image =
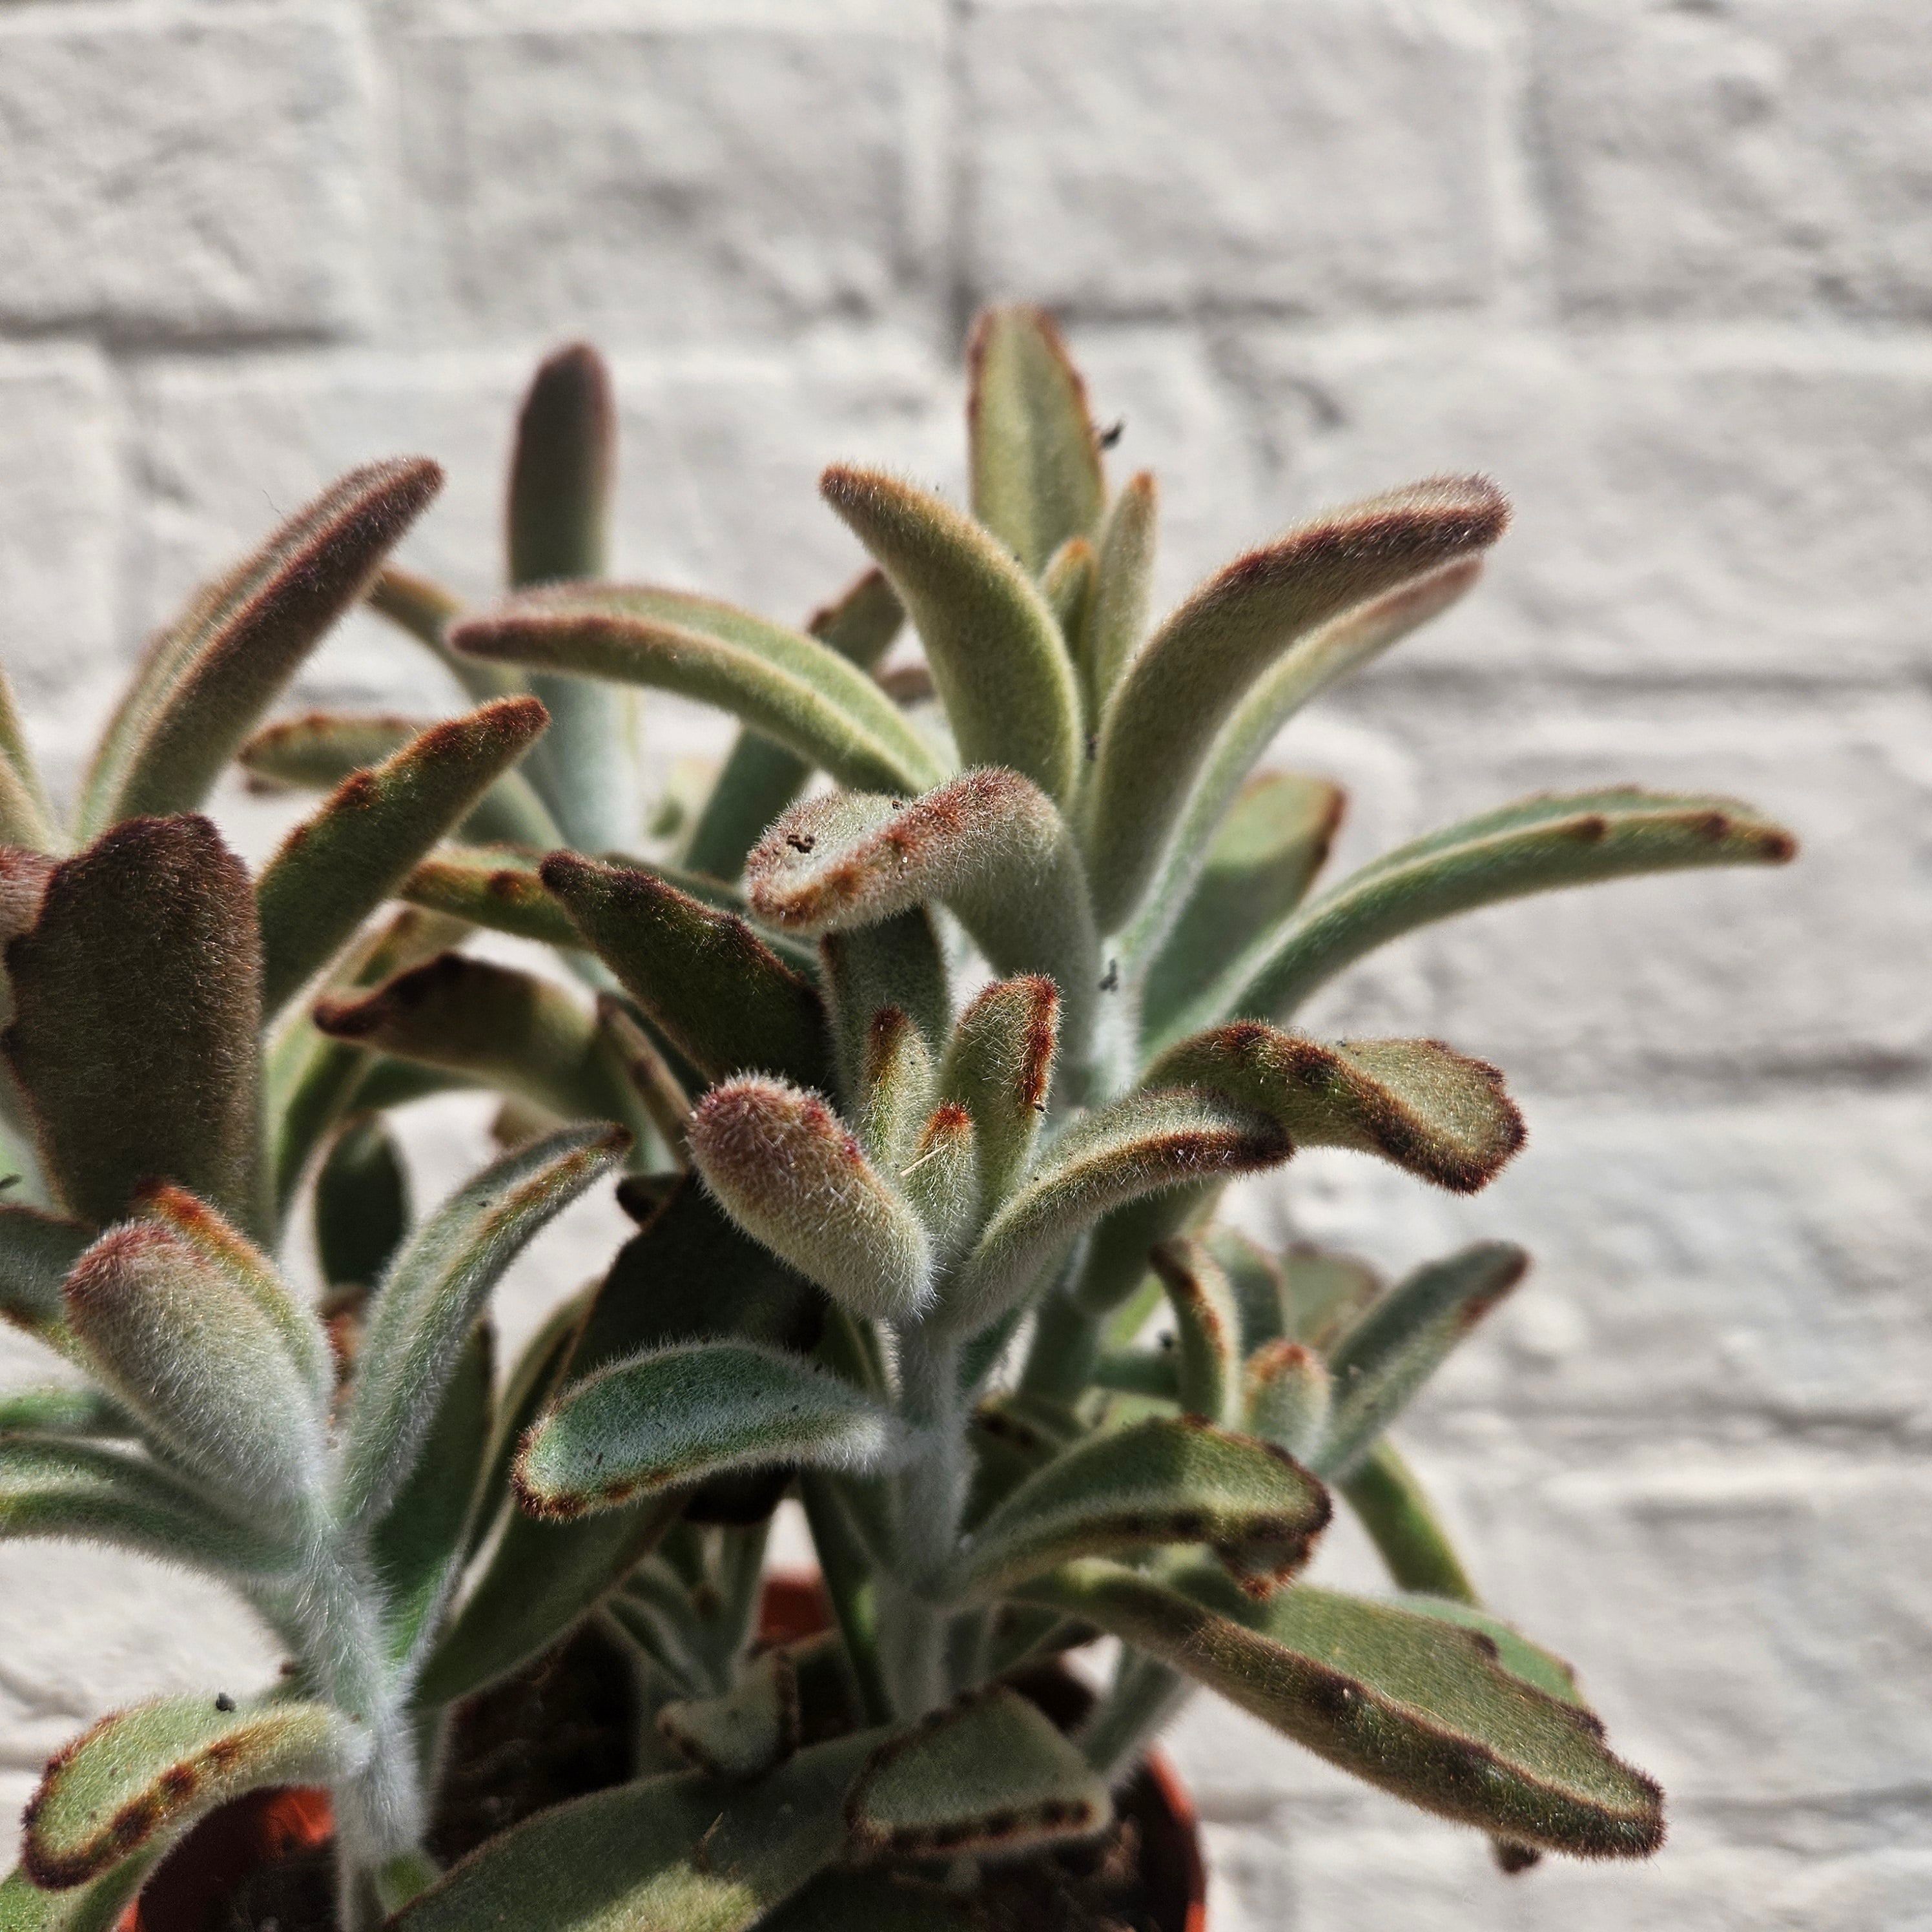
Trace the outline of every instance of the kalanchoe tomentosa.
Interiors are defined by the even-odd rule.
[[[1148,620],[1157,494],[1144,474],[1109,494],[1082,386],[1045,318],[1016,308],[982,316],[971,344],[971,517],[893,476],[835,466],[821,488],[876,566],[801,631],[687,592],[601,581],[614,446],[608,376],[586,349],[552,358],[525,403],[510,490],[510,596],[481,611],[392,568],[371,601],[440,658],[482,710],[458,724],[314,715],[246,732],[400,525],[357,506],[425,473],[403,464],[347,478],[163,640],[88,781],[72,859],[8,734],[9,1100],[35,1139],[45,1208],[6,1210],[8,1312],[86,1366],[103,1391],[11,1401],[0,1522],[10,1533],[101,1534],[215,1567],[290,1636],[306,1700],[142,1706],[50,1769],[8,1900],[86,1882],[106,1911],[190,1810],[255,1781],[326,1778],[339,1792],[344,1922],[397,1907],[416,1932],[498,1923],[804,1927],[904,1910],[892,1875],[951,1862],[932,1922],[970,1923],[981,1863],[1096,1833],[1151,1731],[1196,1680],[1384,1790],[1489,1832],[1511,1869],[1542,1851],[1640,1856],[1661,1840],[1659,1793],[1607,1750],[1565,1667],[1485,1612],[1385,1430],[1444,1354],[1522,1274],[1519,1250],[1482,1244],[1384,1288],[1352,1263],[1297,1250],[1277,1265],[1213,1221],[1221,1189],[1311,1145],[1358,1149],[1459,1192],[1485,1186],[1523,1138],[1497,1071],[1430,1040],[1314,1041],[1289,1029],[1309,995],[1384,940],[1498,899],[1642,872],[1787,859],[1790,836],[1735,801],[1618,790],[1530,800],[1418,839],[1312,897],[1342,804],[1325,781],[1254,767],[1289,716],[1466,592],[1508,512],[1486,479],[1442,477],[1324,515],[1226,567],[1157,624]],[[416,1840],[438,1712],[590,1615],[629,1648],[647,1690],[637,1780],[540,1815],[440,1876]],[[490,1280],[535,1219],[619,1156],[638,1231],[597,1288],[561,1308],[496,1393],[479,1317]],[[499,1091],[505,1160],[406,1241],[383,1109],[451,1084]],[[668,688],[735,713],[742,734],[705,798],[641,808],[633,686]],[[233,751],[259,783],[338,788],[252,887],[191,811]],[[836,1630],[776,1649],[749,1642],[766,1518],[795,1486],[823,1565]],[[344,1364],[260,1254],[323,1148],[316,1212]],[[1123,1640],[1115,1677],[1070,1737],[1007,1680],[1097,1630]],[[1372,1603],[1295,1582],[1330,1515],[1331,1484],[1362,1517],[1404,1594]],[[128,1038],[129,975],[106,936],[130,907],[146,920],[176,1046]],[[475,927],[554,946],[566,978],[464,953]],[[137,1048],[155,1072],[130,1125],[95,1105]],[[908,616],[924,661],[878,670]],[[257,1130],[258,1040],[278,1010]],[[392,894],[417,910],[356,937]]]

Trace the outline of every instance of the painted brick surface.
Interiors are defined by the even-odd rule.
[[[1556,1866],[1505,1881],[1478,1840],[1415,1816],[1204,1699],[1172,1740],[1207,1820],[1216,1932],[1932,1929],[1932,1633],[1922,1600],[1932,1512],[1932,338],[1927,337],[1928,24],[1907,0],[556,0],[538,14],[513,0],[20,0],[0,10],[0,637],[32,736],[64,781],[146,634],[190,588],[351,462],[422,450],[451,472],[407,555],[473,597],[494,586],[508,412],[537,354],[588,334],[613,354],[624,411],[620,566],[801,616],[859,561],[813,488],[823,461],[856,457],[959,490],[958,334],[980,300],[1026,296],[1060,307],[1123,476],[1151,466],[1163,484],[1162,596],[1319,505],[1434,470],[1487,469],[1513,491],[1518,520],[1474,597],[1288,731],[1276,758],[1340,778],[1354,795],[1337,866],[1513,794],[1619,780],[1732,790],[1786,818],[1806,844],[1788,872],[1681,876],[1504,908],[1415,938],[1318,996],[1314,1030],[1436,1034],[1510,1070],[1532,1142],[1490,1192],[1456,1201],[1350,1156],[1312,1154],[1236,1204],[1258,1232],[1335,1241],[1395,1272],[1478,1235],[1522,1239],[1538,1264],[1408,1421],[1404,1437],[1494,1603],[1574,1661],[1622,1745],[1673,1790],[1672,1844],[1642,1870]],[[0,1549],[0,1804],[17,1804],[41,1756],[91,1715],[147,1688],[257,1682],[275,1657],[244,1612],[193,1582],[96,1552]],[[319,654],[294,698],[436,709],[449,693],[415,648],[365,617]],[[508,1340],[592,1268],[619,1230],[607,1204],[566,1217],[503,1292]],[[424,1110],[411,1150],[425,1199],[478,1156],[482,1116],[460,1098]],[[646,728],[660,765],[725,741],[715,716],[653,699]],[[272,850],[290,808],[232,791],[219,808],[251,856]],[[1371,1586],[1364,1540],[1339,1526],[1321,1574]],[[0,1378],[48,1373],[25,1341],[0,1337]]]

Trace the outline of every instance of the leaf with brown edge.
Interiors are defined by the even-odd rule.
[[[468,716],[434,724],[374,768],[353,772],[342,782],[315,814],[293,829],[257,880],[256,892],[263,951],[263,1004],[272,1015],[346,944],[365,919],[535,742],[548,725],[548,713],[535,697],[498,699]]]
[[[716,1198],[741,1227],[856,1315],[902,1319],[922,1311],[932,1298],[933,1262],[930,1240],[916,1216],[866,1157],[856,1140],[820,1095],[770,1079],[746,1077],[715,1088],[702,1098],[692,1114],[687,1136],[694,1165]]]
[[[125,1923],[125,1914],[160,1855],[158,1849],[135,1853],[98,1879],[80,1886],[51,1893],[35,1885],[23,1869],[16,1868],[0,1886],[0,1932],[112,1932]]]
[[[1059,1035],[1060,994],[1054,981],[1043,975],[1024,975],[988,986],[975,998],[957,1022],[939,1074],[942,1098],[964,1106],[973,1118],[977,1136],[984,1212],[1003,1201],[1028,1167],[1048,1106]]]
[[[746,866],[749,906],[758,917],[781,930],[817,934],[873,924],[922,904],[938,901],[954,911],[998,973],[1044,973],[1058,982],[1066,1009],[1062,1022],[1074,1050],[1087,1031],[1099,970],[1095,938],[1078,854],[1064,821],[1047,796],[1014,771],[986,769],[970,771],[908,803],[890,796],[838,793],[807,800],[777,820],[752,853]]]
[[[315,712],[266,725],[247,741],[237,753],[237,763],[248,776],[250,790],[284,788],[330,791],[356,772],[376,766],[434,728],[438,720],[385,714],[350,714]],[[503,773],[477,802],[464,822],[463,836],[478,844],[508,842],[548,850],[564,842],[553,818],[521,772]]]
[[[1244,1388],[1245,1427],[1300,1459],[1310,1459],[1326,1432],[1332,1399],[1331,1377],[1321,1357],[1305,1343],[1279,1337],[1256,1348],[1246,1364]]]
[[[934,1056],[941,1050],[950,1028],[952,1004],[944,943],[934,918],[924,906],[917,906],[879,923],[827,934],[818,942],[819,977],[837,1044],[842,1093],[862,1094],[872,1028],[882,1010],[896,1007],[916,1028]]]
[[[1305,1565],[1332,1510],[1321,1483],[1276,1446],[1186,1418],[1161,1417],[1082,1438],[1014,1487],[976,1528],[956,1574],[956,1588],[976,1599],[997,1596],[1077,1557],[1128,1556],[1162,1545],[1208,1544],[1222,1552],[1237,1576],[1263,1593]]]
[[[582,998],[550,980],[460,953],[446,952],[362,995],[324,998],[313,1009],[314,1023],[326,1036],[459,1076],[528,1100],[561,1118],[638,1122],[639,1105],[600,1033],[595,1013]]]
[[[923,1124],[897,1177],[901,1190],[924,1222],[942,1263],[950,1262],[976,1230],[981,1192],[976,1133],[972,1115],[957,1102],[942,1102]]]
[[[844,1807],[849,1843],[854,1853],[877,1858],[948,1858],[976,1853],[1007,1852],[1094,1835],[1111,1821],[1112,1805],[1105,1782],[1038,1708],[1009,1687],[995,1684],[967,1693],[877,1746],[850,1786]]]
[[[372,464],[351,471],[280,526],[256,553],[202,592],[152,646],[106,731],[82,790],[79,830],[90,837],[127,818],[191,810],[200,804],[259,717],[336,619],[362,596],[381,561],[440,488],[443,474],[436,464],[417,458]]]
[[[937,496],[881,472],[833,465],[820,478],[820,492],[892,580],[919,633],[964,764],[1012,767],[1058,803],[1070,802],[1081,769],[1080,700],[1075,674],[1053,613],[1024,568],[991,533]]]
[[[622,1129],[604,1124],[572,1126],[500,1158],[446,1201],[419,1228],[395,1262],[374,1305],[339,1429],[343,1448],[336,1486],[338,1508],[346,1521],[365,1524],[380,1517],[414,1469],[442,1392],[454,1374],[464,1343],[491,1290],[514,1259],[543,1228],[611,1168],[629,1148],[630,1136]]]
[[[796,1754],[800,1742],[800,1711],[796,1675],[790,1654],[782,1648],[765,1651],[745,1664],[730,1691],[714,1698],[671,1700],[660,1707],[655,1721],[659,1733],[694,1767],[712,1776],[742,1779],[760,1775]]]
[[[719,602],[655,586],[599,584],[526,590],[454,626],[450,640],[460,652],[482,659],[665,689],[732,712],[752,728],[855,788],[918,791],[944,776],[935,757],[872,679],[819,640]]]
[[[1431,1040],[1390,1040],[1318,1043],[1257,1022],[1244,1021],[1183,1041],[1156,1058],[1144,1076],[1150,1086],[1198,1085],[1277,1121],[1298,1144],[1335,1146],[1372,1153],[1452,1191],[1470,1193],[1486,1186],[1523,1144],[1526,1130],[1496,1069]]]
[[[804,788],[812,767],[795,752],[750,730],[742,730],[705,802],[683,854],[684,863],[698,871],[733,880],[740,875],[746,854],[769,824],[788,806]],[[863,671],[872,672],[902,626],[904,610],[889,582],[875,567],[867,569],[837,598],[812,614],[806,629]]]
[[[1567,796],[1533,797],[1434,832],[1383,856],[1315,898],[1228,963],[1211,988],[1172,1023],[1174,1031],[1237,1014],[1285,1018],[1328,980],[1370,951],[1405,933],[1462,912],[1544,891],[1652,873],[1720,866],[1784,864],[1796,855],[1798,844],[1790,832],[1736,800],[1702,795],[1659,794],[1622,788]]]
[[[1036,577],[1063,544],[1095,530],[1106,505],[1100,448],[1088,407],[1085,388],[1050,316],[1041,309],[1014,304],[987,308],[976,318],[969,340],[968,421],[974,514]]]
[[[368,1741],[347,1718],[324,1704],[286,1702],[238,1710],[211,1694],[158,1699],[104,1718],[50,1760],[23,1816],[22,1868],[34,1882],[50,1891],[76,1887],[97,1878],[137,1852],[170,1838],[217,1806],[265,1785],[328,1784],[352,1774],[368,1756]]]
[[[1149,1088],[1125,1096],[1073,1122],[1036,1162],[1030,1175],[996,1213],[945,1290],[940,1318],[950,1330],[972,1333],[997,1318],[1031,1287],[1049,1261],[1076,1235],[1111,1210],[1144,1196],[1202,1180],[1255,1172],[1278,1164],[1292,1152],[1292,1141],[1274,1120],[1205,1092]]]
[[[1176,1390],[1183,1410],[1221,1427],[1239,1426],[1241,1418],[1241,1335],[1239,1306],[1228,1277],[1202,1243],[1174,1237],[1159,1244],[1150,1252],[1150,1262],[1166,1292],[1174,1322]]]
[[[829,1087],[832,1076],[830,1042],[820,996],[808,981],[778,958],[737,915],[706,905],[648,870],[603,865],[560,851],[544,861],[542,882],[564,905],[586,944],[603,960],[664,1037],[707,1077],[719,1080],[750,1068],[772,1070],[808,1085]]]
[[[35,924],[6,949],[16,1012],[0,1043],[31,1106],[45,1170],[70,1211],[98,1226],[118,1220],[144,1180],[170,1179],[217,1205],[250,1232],[260,1232],[256,1172],[261,969],[254,895],[246,870],[205,818],[190,817],[126,821],[58,867],[48,880]]]
[[[1117,930],[1137,909],[1212,743],[1250,686],[1282,656],[1349,609],[1494,543],[1508,524],[1508,506],[1496,486],[1481,477],[1436,478],[1328,513],[1232,563],[1194,592],[1136,654],[1113,693],[1104,718],[1083,826],[1101,930]]]
[[[1343,1769],[1425,1810],[1521,1844],[1583,1857],[1646,1857],[1659,1848],[1665,1832],[1658,1786],[1609,1752],[1592,1714],[1534,1686],[1503,1666],[1493,1639],[1397,1605],[1372,1602],[1298,1584],[1262,1601],[1249,1599],[1217,1569],[1197,1564],[1156,1577],[1091,1558],[1032,1580],[1016,1593],[1023,1600],[1080,1618],[1169,1664]]]
[[[566,950],[582,948],[584,939],[561,904],[545,887],[540,876],[541,856],[529,851],[487,847],[446,847],[416,865],[395,889],[398,898],[453,919]]]
[[[63,1353],[71,1354],[75,1346],[66,1323],[61,1288],[68,1273],[89,1242],[90,1232],[83,1224],[20,1204],[0,1203],[0,1318]]]
[[[1337,1480],[1350,1476],[1373,1443],[1448,1354],[1520,1282],[1528,1267],[1528,1255],[1511,1244],[1485,1241],[1415,1271],[1397,1285],[1346,1331],[1328,1354],[1334,1398],[1327,1430],[1311,1460],[1322,1474]]]
[[[618,1506],[647,1492],[693,1483],[730,1471],[786,1465],[862,1470],[875,1467],[896,1449],[900,1427],[891,1413],[856,1388],[797,1355],[740,1341],[702,1342],[650,1351],[614,1364],[566,1389],[524,1438],[513,1474],[518,1498],[532,1514],[559,1521]]]

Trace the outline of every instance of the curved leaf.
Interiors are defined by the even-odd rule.
[[[413,866],[464,820],[495,780],[512,766],[545,730],[549,716],[534,697],[499,699],[466,717],[436,724],[378,766],[346,778],[315,814],[292,830],[256,881],[256,896],[262,935],[264,1010],[274,1012],[346,944],[370,912],[392,893]]]
[[[580,948],[585,941],[562,905],[542,884],[537,856],[513,849],[447,848],[415,866],[396,889],[396,896],[410,903],[464,922],[566,950]]]
[[[655,1721],[658,1732],[692,1766],[712,1776],[742,1778],[761,1775],[795,1754],[799,1744],[800,1714],[797,1680],[790,1657],[783,1649],[771,1649],[754,1657],[741,1668],[736,1684],[724,1695],[704,1699],[673,1700],[660,1707]]]
[[[368,1756],[368,1739],[346,1717],[324,1704],[284,1702],[237,1711],[231,1699],[208,1696],[161,1698],[106,1717],[51,1760],[23,1816],[22,1868],[34,1882],[52,1890],[80,1886],[94,1879],[150,1844],[170,1837],[220,1804],[265,1785],[329,1783],[353,1772]]]
[[[1238,1427],[1241,1418],[1241,1331],[1239,1307],[1226,1275],[1201,1243],[1172,1238],[1150,1250],[1150,1262],[1164,1289],[1173,1316],[1177,1396],[1184,1412],[1222,1427]]]
[[[118,1220],[143,1181],[170,1179],[218,1206],[242,1226],[259,1232],[256,1172],[261,966],[254,896],[246,870],[206,819],[194,816],[123,823],[53,871],[34,926],[6,949],[16,1012],[3,1040],[8,1060],[30,1102],[45,1168],[71,1212],[98,1226]]]
[[[818,640],[713,600],[648,586],[602,586],[527,591],[452,627],[452,646],[472,657],[668,689],[733,712],[749,726],[854,787],[920,791],[944,776],[927,748],[871,679]]]
[[[1328,1429],[1313,1464],[1326,1475],[1345,1478],[1454,1347],[1520,1282],[1528,1268],[1528,1255],[1510,1244],[1478,1243],[1443,1261],[1420,1268],[1396,1286],[1345,1334],[1329,1355],[1334,1400]]]
[[[736,914],[708,906],[648,870],[604,866],[561,851],[544,860],[543,884],[562,904],[588,946],[606,963],[662,1034],[702,1072],[716,1080],[748,1069],[772,1070],[808,1085],[829,1086],[832,1071],[823,1004],[811,983],[778,957]]]
[[[834,465],[820,478],[821,493],[892,580],[923,644],[963,763],[1010,766],[1031,780],[1058,804],[1070,802],[1081,767],[1080,703],[1074,671],[1052,613],[1022,568],[990,533],[937,497],[883,473]]]
[[[475,703],[520,693],[528,688],[525,680],[512,668],[457,656],[447,645],[447,632],[464,611],[461,598],[428,578],[392,564],[379,571],[366,596],[368,605],[430,651]]]
[[[982,311],[969,338],[968,416],[974,514],[1036,577],[1064,542],[1094,532],[1106,504],[1099,447],[1088,408],[1084,386],[1051,318],[1041,309],[1010,304]]]
[[[1416,1477],[1385,1436],[1371,1447],[1352,1474],[1340,1479],[1336,1486],[1366,1530],[1393,1580],[1404,1591],[1474,1605],[1477,1592]]]
[[[153,1849],[135,1854],[100,1877],[80,1887],[49,1892],[33,1882],[24,1870],[16,1869],[0,1886],[0,1932],[114,1932],[124,1922],[125,1911],[160,1854]]]
[[[1108,704],[1084,824],[1098,918],[1103,932],[1124,925],[1140,903],[1212,742],[1250,687],[1280,656],[1347,610],[1496,542],[1508,520],[1502,494],[1484,478],[1436,478],[1328,514],[1226,566],[1173,613],[1132,661]]]
[[[1374,1154],[1454,1192],[1474,1192],[1486,1185],[1522,1146],[1526,1130],[1496,1069],[1429,1040],[1317,1043],[1256,1022],[1238,1022],[1173,1046],[1151,1064],[1145,1077],[1150,1085],[1196,1084],[1276,1121],[1298,1144],[1343,1147]]]
[[[67,1326],[61,1290],[66,1276],[90,1240],[89,1231],[81,1223],[23,1205],[0,1203],[0,1317],[63,1353],[72,1353],[74,1344]]]
[[[1278,1337],[1258,1347],[1247,1362],[1244,1394],[1246,1426],[1252,1433],[1310,1462],[1327,1430],[1333,1395],[1330,1376],[1321,1357],[1305,1343]]]
[[[892,1414],[850,1384],[796,1356],[742,1342],[704,1342],[650,1352],[612,1365],[567,1389],[525,1439],[514,1474],[519,1499],[534,1514],[560,1520],[624,1503],[643,1492],[692,1483],[728,1470],[797,1463],[841,1469],[872,1468],[893,1450],[897,1430]]]
[[[1098,540],[1096,578],[1088,621],[1088,670],[1094,716],[1097,718],[1145,634],[1156,548],[1158,496],[1155,477],[1144,470],[1129,480],[1109,512]]]
[[[712,1088],[692,1114],[687,1134],[694,1164],[716,1196],[739,1225],[856,1315],[884,1318],[902,1318],[920,1311],[931,1298],[933,1262],[930,1240],[916,1216],[868,1160],[856,1139],[820,1096],[770,1080],[750,1077]]]
[[[1090,1559],[1024,1586],[1023,1598],[1086,1619],[1180,1670],[1342,1768],[1423,1808],[1521,1843],[1585,1857],[1642,1857],[1656,1851],[1664,1837],[1660,1792],[1653,1782],[1613,1756],[1601,1742],[1601,1726],[1587,1712],[1526,1682],[1501,1664],[1495,1640],[1428,1615],[1298,1585],[1256,1603],[1215,1570],[1199,1566],[1159,1580],[1105,1562]]]
[[[1027,1478],[976,1526],[956,1576],[959,1589],[976,1597],[997,1595],[1072,1558],[1130,1554],[1162,1544],[1204,1543],[1216,1546],[1245,1585],[1263,1593],[1305,1565],[1331,1513],[1322,1484],[1279,1448],[1187,1418],[1158,1418],[1083,1438]]]
[[[945,1292],[944,1317],[947,1326],[974,1330],[994,1319],[1030,1288],[1050,1259],[1070,1239],[1109,1210],[1139,1197],[1207,1178],[1258,1171],[1287,1159],[1293,1144],[1275,1122],[1204,1093],[1146,1090],[1126,1096],[1073,1123],[1044,1154],[1025,1183],[998,1210]]]
[[[464,1343],[495,1282],[538,1232],[620,1160],[631,1138],[623,1130],[600,1124],[572,1127],[500,1159],[446,1202],[417,1233],[398,1259],[374,1305],[341,1426],[343,1459],[338,1488],[346,1516],[365,1524],[382,1514],[412,1472]]]
[[[79,818],[82,835],[92,837],[124,818],[190,810],[200,805],[257,718],[335,620],[362,596],[380,562],[440,488],[443,474],[435,464],[418,458],[376,463],[350,471],[278,529],[258,552],[201,592],[150,649],[106,731],[82,790]]]
[[[1442,830],[1398,849],[1341,882],[1232,962],[1214,986],[1173,1024],[1175,1032],[1229,1014],[1285,1017],[1333,976],[1374,948],[1424,925],[1477,908],[1546,890],[1622,877],[1705,866],[1788,862],[1798,850],[1792,836],[1736,801],[1712,796],[1654,794],[1626,788],[1562,797],[1535,797]]]
[[[1109,1822],[1112,1808],[1106,1784],[1040,1708],[1007,1686],[995,1684],[967,1694],[877,1746],[852,1784],[844,1807],[852,1850],[874,1857],[928,1858],[1012,1851],[1094,1834]]]
[[[988,1213],[1010,1192],[1031,1162],[1041,1121],[1047,1111],[1059,1030],[1060,993],[1051,978],[1025,974],[984,988],[959,1017],[940,1071],[938,1089],[943,1099],[964,1106],[975,1124],[980,1160],[982,1212]]]
[[[772,826],[751,854],[746,868],[748,901],[755,915],[782,930],[817,934],[874,924],[922,903],[941,902],[956,914],[998,973],[1044,973],[1058,982],[1066,1008],[1062,1024],[1077,1053],[1087,1032],[1099,974],[1096,940],[1077,850],[1060,814],[1038,788],[1012,771],[976,769],[913,801],[848,793],[824,795],[796,806]]]

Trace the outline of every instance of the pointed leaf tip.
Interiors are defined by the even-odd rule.
[[[712,1192],[741,1227],[856,1314],[888,1318],[916,1313],[931,1298],[933,1263],[930,1241],[917,1216],[867,1160],[858,1142],[820,1095],[766,1078],[735,1079],[707,1093],[692,1114],[688,1136],[694,1163]]]

